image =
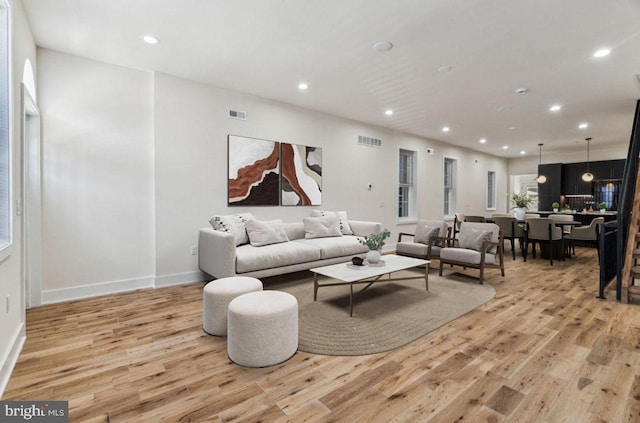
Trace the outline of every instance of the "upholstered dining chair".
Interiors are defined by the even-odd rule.
[[[528,245],[530,242],[532,245],[532,252],[533,258],[536,258],[535,244],[539,243],[542,249],[542,244],[545,243],[549,245],[549,249],[550,265],[553,265],[553,248],[556,243],[561,243],[562,259],[564,262],[564,247],[563,232],[561,228],[556,226],[554,220],[546,218],[531,218],[527,220],[527,231],[526,235],[524,260],[526,260]]]
[[[464,268],[474,268],[480,270],[479,283],[482,284],[484,280],[484,272],[486,268],[495,268],[500,269],[503,278],[505,274],[502,241],[502,234],[498,225],[491,223],[463,222],[460,226],[460,231],[458,239],[453,240],[453,246],[446,246],[440,252],[440,258],[439,275],[442,276],[444,264],[460,266]]]
[[[512,256],[514,261],[516,257],[515,249],[515,240],[519,240],[520,248],[524,258],[525,252],[524,253],[525,242],[525,231],[523,226],[519,225],[515,217],[496,216],[494,219],[495,224],[497,224],[502,232],[503,240],[503,250],[504,248],[504,240],[509,240],[511,244]]]
[[[566,214],[552,214],[547,217],[555,221],[574,221],[574,217],[572,215]],[[565,236],[571,233],[572,227],[571,225],[563,225],[562,227],[563,233]]]
[[[453,238],[456,238],[457,233],[459,233],[460,229],[460,224],[465,221],[465,214],[463,213],[459,213],[459,212],[454,214],[453,236]]]
[[[599,258],[600,252],[598,247],[599,239],[600,227],[604,222],[604,217],[598,217],[593,219],[588,226],[572,228],[571,234],[565,235],[565,239],[569,244],[568,248],[571,248],[575,255],[575,247],[574,242],[576,241],[588,243],[597,245],[596,246]]]
[[[399,255],[430,260],[439,259],[441,250],[446,244],[451,236],[451,229],[445,221],[429,220],[417,220],[415,234],[400,232],[396,245],[396,254]],[[406,237],[412,237],[412,240],[401,240]]]
[[[465,222],[477,222],[484,223],[486,222],[486,218],[483,216],[473,216],[467,215],[465,218]]]
[[[536,213],[526,213],[525,216],[525,221],[526,221],[531,218],[540,218],[541,216],[540,214]]]

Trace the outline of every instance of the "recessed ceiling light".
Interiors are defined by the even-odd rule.
[[[298,84],[298,89],[302,91],[306,91],[309,87],[307,83],[306,82],[302,82]]]
[[[500,106],[497,110],[501,112],[511,111],[511,106],[507,105],[502,105],[504,106]]]
[[[452,70],[452,67],[450,66],[441,66],[438,70],[439,72],[444,73],[448,72]]]
[[[525,155],[526,153],[526,151],[525,150],[521,150],[520,153],[520,155]]]
[[[503,150],[507,150],[509,147],[506,145],[505,144],[502,148]]]
[[[481,143],[485,143],[487,142],[486,138],[483,138],[478,141]]]
[[[525,88],[519,88],[514,91],[518,94],[523,94],[527,93],[528,90]]]
[[[377,42],[373,47],[374,49],[375,50],[379,52],[385,52],[390,50],[393,48],[393,44],[391,42],[387,41]]]
[[[155,45],[159,43],[159,39],[154,36],[150,35],[144,35],[142,38],[144,42],[151,45]]]
[[[603,49],[597,50],[593,55],[593,57],[597,58],[601,58],[607,56],[611,53],[611,49],[605,48]]]
[[[390,109],[389,109],[385,111],[385,115],[389,116],[393,115],[394,111]]]
[[[446,126],[442,128],[442,131],[445,132],[449,132],[450,130],[450,128]]]
[[[513,126],[508,128],[510,130],[514,130],[517,128]]]
[[[551,111],[555,112],[561,110],[562,107],[563,106],[555,104],[557,105],[553,105],[548,109]]]
[[[580,123],[578,126],[579,129],[585,129],[589,126],[588,123]]]

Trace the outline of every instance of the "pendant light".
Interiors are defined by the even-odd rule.
[[[593,138],[589,137],[585,139],[587,142],[587,172],[582,175],[582,180],[586,182],[590,182],[594,179],[594,175],[589,171],[589,146],[590,140]]]
[[[545,175],[539,173],[537,177],[536,176],[536,181],[540,184],[541,184],[545,183],[547,178],[546,177]],[[541,143],[538,144],[540,150],[539,166],[541,165],[541,152],[543,144]]]

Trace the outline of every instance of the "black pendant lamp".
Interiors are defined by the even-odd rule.
[[[582,175],[582,180],[586,182],[590,182],[594,179],[594,175],[589,171],[589,146],[590,140],[593,138],[589,137],[585,139],[587,142],[587,172]]]
[[[539,173],[537,177],[536,178],[537,183],[542,184],[546,182],[546,176],[540,173]],[[544,143],[539,143],[540,157],[539,162],[539,167],[541,164],[541,152],[543,144]]]

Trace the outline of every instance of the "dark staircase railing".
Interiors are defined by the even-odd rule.
[[[616,297],[618,301],[628,302],[628,292],[627,288],[632,284],[631,277],[631,270],[633,258],[633,251],[627,251],[633,244],[629,239],[629,235],[635,239],[636,233],[629,233],[630,225],[637,229],[638,213],[634,217],[633,208],[636,197],[636,186],[638,178],[638,159],[640,156],[640,141],[639,137],[640,111],[640,99],[636,104],[636,108],[629,147],[627,158],[625,164],[620,194],[617,216],[617,268]],[[632,218],[636,220],[633,223]],[[601,287],[603,282],[601,278]]]

